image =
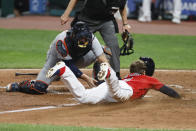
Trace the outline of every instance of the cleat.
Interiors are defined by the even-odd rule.
[[[110,75],[110,72],[108,63],[101,63],[100,66],[100,70],[97,75],[98,80],[103,81],[101,80],[105,80],[106,77],[107,79]]]
[[[11,83],[6,86],[5,89],[6,87],[6,92],[14,92],[19,91],[19,87],[18,83],[14,82],[16,83]]]
[[[178,18],[174,18],[173,17],[172,22],[176,24],[180,24],[181,22],[182,21]]]
[[[152,20],[151,21],[151,16],[142,16],[138,18],[138,21],[141,22],[151,22]]]
[[[53,67],[49,69],[46,75],[47,78],[50,78],[54,76],[61,76],[65,71],[65,67],[66,69],[65,64],[63,61],[61,61],[59,62]]]
[[[12,90],[11,85],[12,84],[8,84],[6,87],[6,92],[11,92],[11,88]]]

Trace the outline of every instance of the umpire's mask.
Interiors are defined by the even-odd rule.
[[[74,25],[73,23],[72,30],[73,34],[72,37],[75,45],[76,43],[78,47],[82,48],[86,48],[87,46],[92,44],[92,33],[90,32],[88,27],[85,22],[80,21],[76,22]]]

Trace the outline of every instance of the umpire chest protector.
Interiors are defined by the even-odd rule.
[[[112,19],[114,14],[119,8],[122,9],[123,9],[126,2],[126,0],[86,0],[86,3],[82,11],[80,12],[84,15],[92,19],[99,20],[105,20]]]

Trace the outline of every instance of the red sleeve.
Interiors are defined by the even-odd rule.
[[[160,81],[155,78],[151,77],[149,77],[150,81],[150,82],[152,85],[152,89],[159,90],[160,90],[160,88],[164,86],[164,84],[160,82]]]

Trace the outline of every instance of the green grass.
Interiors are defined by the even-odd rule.
[[[36,125],[14,124],[0,124],[0,131],[180,131],[178,130],[173,130],[161,129],[157,130],[153,129],[155,130],[145,129],[140,129],[124,128],[103,128],[87,127],[78,127],[64,126],[60,126],[44,125]],[[182,131],[192,131],[190,130],[179,130]]]
[[[131,61],[135,60],[141,56],[148,56],[153,58],[156,64],[156,68],[163,69],[196,69],[196,61],[194,60],[196,57],[196,37],[194,36],[185,36],[155,35],[134,34],[133,36],[135,41],[135,45],[134,46],[135,52],[133,55],[129,56],[121,57],[121,63],[126,63],[126,60],[129,60],[127,64],[129,65]],[[123,67],[121,68],[127,68],[126,64],[121,66]]]
[[[55,37],[58,32],[56,31],[47,31],[27,30],[14,30],[0,29],[0,68],[40,68],[44,65],[46,57],[47,51],[51,42]]]
[[[194,36],[157,35],[133,34],[134,42],[135,42],[134,47],[135,52],[131,55],[127,56],[121,56],[120,58],[121,64],[121,68],[128,68],[131,62],[137,59],[141,56],[145,56],[152,57],[156,64],[156,68],[161,69],[196,69],[196,60],[195,62],[196,54],[196,37]],[[0,29],[0,68],[42,68],[45,62],[47,51],[51,42],[59,32],[57,31],[28,30],[18,30],[4,29]],[[104,44],[99,34],[95,34],[103,45]],[[120,45],[122,45],[122,40],[118,34]]]

